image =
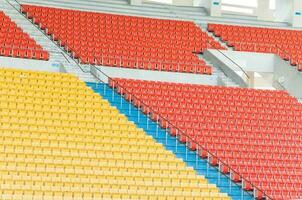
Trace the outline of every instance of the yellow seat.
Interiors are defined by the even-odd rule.
[[[205,178],[197,175],[193,168],[188,168],[184,162],[176,157],[172,152],[166,151],[164,147],[131,122],[107,101],[102,98],[74,76],[67,74],[26,71],[10,69],[0,69],[0,86],[5,95],[0,95],[0,105],[2,117],[0,119],[0,141],[1,157],[6,159],[0,162],[0,180],[3,197],[7,194],[8,199],[135,199],[188,199],[199,196],[206,198],[221,199],[228,199],[227,195],[220,195],[219,190],[213,185],[209,184]]]

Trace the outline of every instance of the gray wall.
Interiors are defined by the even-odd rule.
[[[112,67],[98,66],[99,69],[110,77],[117,78],[123,78],[134,79],[145,80],[162,81],[166,82],[185,83],[195,84],[216,85],[217,83],[217,76],[213,75],[192,74],[186,73],[167,72],[146,70],[136,69],[118,68]]]
[[[220,68],[225,74],[233,80],[241,87],[253,87],[252,84],[253,81],[248,72],[268,73],[273,73],[274,69],[274,61],[275,55],[266,53],[245,52],[226,50],[221,51],[217,50],[210,49],[205,52],[204,57],[209,61],[215,66]]]
[[[275,65],[274,72],[274,85],[278,88],[282,89],[285,88],[291,95],[297,97],[295,98],[301,99],[302,97],[302,72],[299,72],[296,67],[292,66],[290,66],[287,62],[276,56],[274,64]]]
[[[237,66],[232,62],[224,56],[217,50],[206,50],[204,54],[204,58],[208,61],[211,62],[214,66],[218,67],[223,71],[225,75],[231,79],[237,84],[241,87],[248,87],[247,78]]]
[[[39,71],[58,72],[60,71],[60,63],[45,61],[36,60],[30,59],[25,59],[6,57],[0,57],[0,67],[10,68],[21,69]]]
[[[250,52],[223,51],[224,54],[235,61],[238,64],[248,73],[253,72],[258,72],[259,74],[263,74],[267,73],[267,76],[273,75],[273,79],[270,77],[267,80],[276,88],[284,90],[285,89],[293,96],[299,99],[302,99],[302,72],[299,72],[295,66],[291,66],[288,62],[273,54],[262,54]],[[226,74],[242,87],[247,87],[249,83],[245,80],[245,76],[242,76],[241,70],[232,62],[226,57],[216,50],[207,50],[204,55],[206,59],[212,62],[215,66],[219,66],[224,72]]]
[[[232,51],[222,50],[221,52],[238,64],[246,71],[261,72],[266,72],[264,73],[273,72],[274,70],[274,54],[266,53],[245,52],[237,51]],[[216,56],[221,59],[222,59],[226,58],[220,53],[216,50],[211,50],[209,51],[214,51]],[[238,67],[235,67],[234,70],[238,70]]]

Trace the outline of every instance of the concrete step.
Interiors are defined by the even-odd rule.
[[[219,79],[223,82],[222,85],[232,87],[239,87],[239,85],[237,84],[231,79],[227,76],[226,75],[219,67],[220,66],[215,66],[202,55],[204,54],[199,54],[198,56],[202,59],[210,66],[212,66],[213,74],[213,75],[217,76],[217,79]]]
[[[50,55],[50,62],[57,62],[62,64],[67,67],[67,71],[78,76],[85,81],[96,81],[94,77],[90,73],[86,73],[81,70],[80,65],[78,66],[72,58],[61,48],[53,41],[51,39],[44,31],[40,30],[38,25],[33,24],[32,21],[27,19],[23,14],[19,12],[20,10],[20,5],[16,1],[12,0],[0,0],[0,9],[14,21],[18,26],[22,28],[24,32],[28,33],[37,43],[42,46],[42,48],[48,51]],[[24,2],[27,3],[29,2]]]

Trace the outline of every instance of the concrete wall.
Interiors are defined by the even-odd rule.
[[[302,99],[302,73],[298,71],[296,67],[290,66],[287,62],[280,58],[281,57],[276,56],[274,62],[274,86],[280,89],[285,89],[293,96],[294,96],[299,99]]]
[[[173,1],[173,5],[180,6],[193,6],[194,4],[194,0],[173,0],[172,3]]]
[[[276,0],[276,6],[275,17],[275,21],[286,22],[290,23],[294,27],[298,28],[302,28],[302,1],[300,0]]]
[[[293,27],[298,27],[302,28],[302,0],[293,0],[293,18],[292,23]]]
[[[242,87],[260,88],[273,89],[272,85],[272,78],[274,70],[274,66],[275,62],[274,60],[276,56],[273,54],[263,54],[252,52],[225,51],[211,50],[207,50],[204,57],[217,67],[220,67],[223,72],[229,77]]]
[[[297,98],[302,99],[302,73],[297,70],[297,67],[291,66],[288,62],[273,54],[262,54],[250,52],[222,51],[223,55],[217,50],[207,50],[204,55],[206,59],[216,66],[219,66],[224,72],[226,74],[242,87],[269,88],[269,89],[273,86],[278,89],[286,89],[289,93]],[[243,73],[236,64],[237,64],[249,75],[249,79],[247,80]]]
[[[293,1],[291,0],[276,0],[276,8],[274,16],[275,17],[275,21],[284,22],[286,22],[291,23],[292,19],[292,15]]]
[[[245,52],[235,51],[231,51],[223,50],[219,52],[218,50],[208,50],[214,53],[212,54],[223,60],[228,60],[226,56],[242,67],[245,71],[263,72],[267,73],[269,72],[273,72],[274,64],[274,54],[265,53]],[[233,70],[237,71],[238,70],[238,66],[233,66]]]
[[[39,71],[58,72],[62,71],[62,69],[60,69],[60,63],[46,61],[42,61],[29,59],[25,59],[6,57],[0,57],[0,67],[12,68],[19,69],[32,70]]]
[[[222,52],[227,56],[233,60],[242,67],[246,71],[263,72],[267,73],[269,72],[273,72],[274,54],[264,53],[249,52],[229,51],[220,51]]]
[[[184,83],[197,84],[212,85],[216,85],[217,83],[217,77],[214,75],[204,75],[198,74],[180,73],[170,72],[156,71],[146,70],[134,69],[118,68],[112,67],[98,66],[98,70],[99,69],[110,77],[117,78],[125,78],[134,79],[145,80],[162,81],[167,82]],[[91,72],[95,75],[99,75],[102,80],[106,82],[106,77],[99,72],[95,71],[92,66],[92,68]]]
[[[270,2],[269,1],[271,0],[258,0],[258,4],[257,13],[258,20],[271,21],[273,21],[274,20],[273,15],[273,10],[270,10],[269,6]]]
[[[209,12],[210,8],[210,4],[211,0],[194,0],[193,3],[193,5],[199,7],[203,7],[207,9]]]
[[[249,83],[247,82],[247,78],[238,67],[237,65],[230,60],[228,59],[224,56],[217,50],[206,50],[206,53],[205,51],[204,56],[206,60],[211,62],[214,66],[218,67],[230,78],[237,84],[241,87],[248,87]]]
[[[129,0],[129,4],[132,5],[142,5],[142,0]]]
[[[221,6],[221,2],[222,4],[221,0],[211,0],[210,3],[210,14],[211,16],[220,17],[222,13]]]

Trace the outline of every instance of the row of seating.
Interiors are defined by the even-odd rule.
[[[36,43],[34,39],[30,38],[30,36],[26,33],[24,33],[22,29],[17,26],[9,17],[4,14],[4,12],[0,11],[0,25],[1,23],[0,32],[0,56],[13,57],[14,57],[43,60],[49,60],[49,54],[47,51],[43,50],[41,46]]]
[[[236,50],[241,51],[264,52],[265,53],[274,53],[286,60],[289,60],[291,65],[297,66],[298,70],[302,71],[302,53],[301,45],[302,43],[300,39],[302,35],[302,31],[298,30],[277,29],[269,28],[248,27],[244,26],[227,25],[215,24],[209,24],[207,29],[211,32],[214,32],[214,35],[221,38],[223,41],[227,42],[228,46],[232,47]]]
[[[1,186],[0,199],[210,199],[225,200],[229,199],[228,195],[220,193],[217,187],[211,184],[202,176],[198,176],[195,171],[187,166],[171,152],[165,150],[161,144],[155,142],[151,136],[147,136],[143,130],[138,128],[116,109],[95,93],[82,82],[70,74],[48,73],[6,69],[0,69],[1,110],[0,127],[0,152],[1,158],[0,182]]]
[[[207,86],[149,81],[113,78],[108,85],[114,88],[127,99],[142,109],[145,114],[149,114],[153,120],[159,121],[162,127],[169,130],[170,134],[178,137],[180,141],[188,143],[192,150],[198,150],[199,155],[204,158],[208,157],[212,165],[219,165],[222,172],[227,173],[231,172],[232,179],[237,182],[241,180],[239,175],[248,180],[263,191],[273,199],[298,199],[302,197],[302,188],[299,178],[294,179],[288,178],[294,176],[300,177],[302,170],[301,160],[302,128],[301,124],[302,114],[302,106],[297,100],[284,91],[263,90],[236,88],[228,88],[217,86]],[[244,183],[244,189],[249,190],[254,189],[251,185]],[[261,113],[260,110],[271,109],[274,104],[274,109],[267,113]],[[262,198],[262,192],[256,192],[256,198]],[[218,158],[232,168],[232,170],[218,161]],[[257,121],[244,117],[246,115],[252,116]],[[254,103],[248,98],[252,96],[253,100],[261,103]],[[221,101],[220,106],[216,107],[216,101]],[[288,104],[288,108],[282,107],[283,104]],[[199,105],[201,110],[194,111]],[[179,91],[175,88],[180,88],[185,90]],[[213,155],[208,155],[206,149]],[[226,111],[231,111],[225,116]],[[175,99],[173,103],[170,97]],[[204,148],[199,148],[197,144]],[[277,180],[278,184],[274,184]]]
[[[224,49],[220,44],[204,32],[192,22],[156,19],[109,14],[97,13],[80,11],[65,9],[51,8],[29,5],[22,5],[21,10],[30,18],[43,29],[46,29],[47,33],[53,36],[54,40],[58,40],[66,50],[71,52],[75,58],[79,59],[83,64],[92,64],[119,67],[178,72],[206,74],[212,74],[212,69],[208,66],[193,53],[201,53],[207,48]]]

